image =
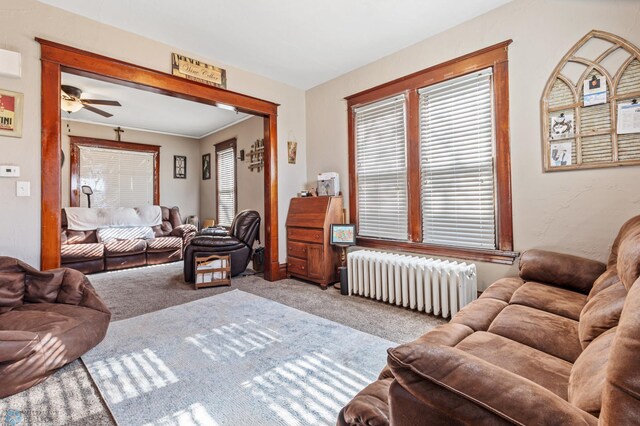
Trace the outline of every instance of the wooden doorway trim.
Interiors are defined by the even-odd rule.
[[[41,176],[41,269],[52,269],[60,266],[61,178],[60,162],[61,142],[60,130],[61,122],[60,96],[61,88],[61,72],[66,72],[178,98],[213,105],[220,103],[236,107],[238,111],[264,117],[265,163],[264,185],[265,193],[265,280],[274,281],[282,278],[278,260],[278,213],[277,176],[277,112],[278,104],[238,93],[188,80],[165,73],[42,39],[36,38],[41,47],[41,119],[42,141]]]
[[[160,181],[159,177],[160,169],[160,146],[156,145],[134,143],[122,141],[114,141],[102,139],[78,136],[70,136],[70,198],[69,202],[71,207],[76,207],[80,206],[80,147],[100,148],[125,151],[132,151],[153,154],[153,201],[154,205],[159,205],[160,201],[160,192],[159,188]]]

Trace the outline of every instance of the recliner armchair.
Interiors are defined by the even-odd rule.
[[[195,274],[194,272],[196,256],[223,255],[230,255],[231,271],[231,277],[236,276],[244,271],[247,267],[252,255],[254,242],[258,239],[261,219],[259,213],[253,210],[244,210],[236,215],[232,224],[228,235],[221,236],[203,235],[199,235],[193,238],[187,246],[184,255],[184,278],[186,282],[195,282]]]

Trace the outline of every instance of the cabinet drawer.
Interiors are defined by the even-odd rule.
[[[307,262],[305,258],[305,260],[289,257],[288,260],[288,272],[292,274],[296,274],[304,276],[308,275],[307,274]]]
[[[288,244],[288,253],[287,251],[288,256],[291,256],[303,259],[307,259],[307,244],[293,241],[288,241],[287,246]]]
[[[293,240],[304,241],[308,242],[321,243],[323,242],[323,230],[321,229],[297,228],[295,227],[291,227],[287,229],[287,235],[288,239]]]

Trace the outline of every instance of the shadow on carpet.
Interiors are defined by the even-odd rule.
[[[357,392],[376,378],[386,362],[386,349],[397,345],[392,342],[243,291],[234,290],[225,293],[125,320],[113,322],[104,341],[82,358],[117,422],[122,425],[153,425],[176,424],[214,425],[334,425],[339,411]]]

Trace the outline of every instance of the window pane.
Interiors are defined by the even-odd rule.
[[[233,148],[228,148],[216,153],[217,157],[217,176],[218,198],[217,203],[218,215],[218,224],[224,226],[230,226],[235,216],[235,201],[236,197],[235,190],[235,152]]]
[[[363,236],[401,240],[408,240],[407,187],[405,100],[404,96],[393,97],[355,109],[356,167],[358,186],[358,234]]]
[[[423,241],[427,243],[476,248],[496,249],[494,153],[492,74],[490,68],[485,70],[428,87],[420,90],[420,120],[423,233]]]
[[[89,185],[93,191],[91,197],[92,207],[134,207],[153,204],[154,164],[154,154],[114,149],[86,147],[79,147],[80,155],[80,185]],[[87,207],[87,197],[81,193],[80,200],[80,206]]]

